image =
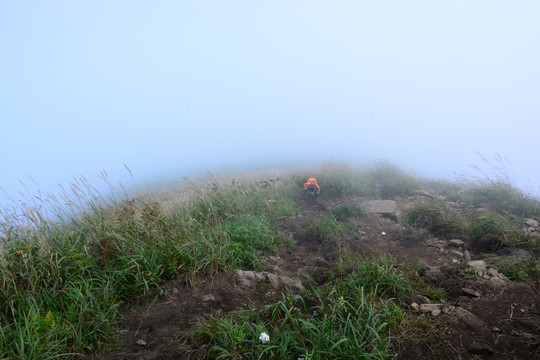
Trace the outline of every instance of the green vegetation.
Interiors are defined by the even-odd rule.
[[[408,225],[416,229],[423,229],[428,231],[435,236],[450,237],[458,237],[465,234],[467,225],[466,220],[460,216],[453,210],[447,206],[438,202],[432,201],[415,206],[407,211],[406,210],[403,216],[403,222]]]
[[[335,217],[338,222],[343,222],[353,217],[367,218],[367,214],[363,208],[359,204],[349,201],[331,210],[331,214]]]
[[[344,224],[338,221],[336,217],[332,214],[328,214],[321,217],[321,219],[314,223],[314,224],[307,228],[306,233],[308,235],[317,237],[323,241],[328,241],[334,237],[342,235],[346,233],[346,228]]]
[[[199,325],[193,336],[199,341],[212,345],[206,357],[211,358],[235,359],[239,358],[254,359],[282,359],[303,357],[305,359],[363,359],[367,358],[382,359],[389,357],[389,326],[398,326],[405,320],[406,315],[389,296],[402,296],[409,286],[407,280],[385,259],[359,259],[350,255],[341,262],[333,280],[321,288],[314,288],[303,295],[284,295],[283,300],[260,309],[241,310],[223,318],[212,316]],[[263,345],[258,337],[263,331],[270,336],[270,342]]]
[[[279,230],[278,223],[282,217],[297,213],[296,207],[275,184],[263,186],[257,183],[251,185],[214,186],[186,206],[164,211],[160,203],[144,198],[108,201],[91,192],[81,197],[79,191],[73,204],[85,211],[69,213],[53,224],[38,215],[31,218],[35,226],[27,231],[13,231],[13,226],[3,229],[5,236],[0,266],[0,358],[21,359],[72,356],[94,350],[103,350],[116,340],[115,321],[122,303],[161,294],[160,283],[180,273],[191,281],[199,276],[241,268],[256,268],[260,266],[256,252],[274,254],[279,244],[290,244],[290,239]]]
[[[492,212],[486,211],[473,220],[470,227],[471,248],[486,252],[493,252],[499,250],[504,247],[517,243],[520,235],[516,226],[504,217],[496,213]]]
[[[196,283],[197,279],[239,269],[261,269],[260,254],[275,254],[280,245],[294,246],[284,227],[285,220],[301,212],[303,182],[309,176],[316,176],[321,187],[321,195],[317,200],[327,209],[318,220],[306,229],[307,234],[329,242],[349,233],[355,218],[366,218],[358,199],[389,198],[408,196],[421,189],[450,197],[456,204],[450,206],[440,201],[431,201],[410,209],[403,214],[403,236],[420,240],[426,234],[445,237],[470,237],[472,249],[488,252],[508,247],[520,247],[530,255],[527,259],[493,257],[492,263],[511,279],[520,280],[540,275],[538,239],[521,231],[523,217],[540,218],[539,201],[522,194],[506,183],[452,185],[446,188],[410,175],[387,163],[378,163],[362,171],[340,163],[325,163],[313,170],[271,177],[225,181],[211,177],[201,182],[188,184],[184,192],[165,192],[134,197],[114,195],[108,200],[99,194],[83,179],[72,186],[73,195],[44,200],[40,194],[21,209],[0,210],[0,327],[0,359],[44,359],[80,357],[84,353],[109,349],[118,339],[116,325],[119,309],[125,303],[146,302],[163,293],[161,285],[180,274],[188,282]],[[412,272],[404,273],[392,259],[361,256],[343,249],[327,284],[307,290],[300,295],[284,294],[282,300],[259,309],[240,311],[221,317],[211,317],[197,327],[194,338],[211,345],[207,358],[244,358],[277,359],[302,357],[306,359],[351,359],[391,357],[390,332],[399,336],[401,328],[409,330],[412,323],[403,310],[405,302],[414,289],[436,300],[446,297],[444,290],[421,283]],[[482,206],[487,211],[475,216],[455,210],[461,204]],[[258,338],[262,331],[270,334],[270,343],[263,346]],[[42,208],[55,208],[51,217]]]

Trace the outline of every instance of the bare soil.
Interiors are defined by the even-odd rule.
[[[415,312],[407,307],[408,311],[419,320],[417,326],[400,330],[394,341],[394,349],[398,359],[540,359],[540,302],[539,279],[533,279],[527,283],[510,282],[502,288],[494,287],[489,281],[476,275],[464,276],[452,273],[434,285],[444,288],[448,295],[446,303],[469,311],[485,322],[491,330],[489,334],[480,334],[477,330],[457,319],[454,315],[443,313],[436,317]],[[246,289],[238,284],[235,274],[221,274],[211,279],[202,279],[190,286],[180,277],[164,285],[165,294],[145,305],[131,305],[124,307],[118,325],[121,332],[121,342],[117,350],[103,354],[88,354],[85,359],[135,359],[139,360],[162,359],[203,359],[206,349],[193,343],[189,336],[196,323],[210,314],[224,313],[250,305],[258,307],[281,298],[279,291],[270,291],[261,285]],[[389,256],[414,271],[421,263],[432,266],[451,263],[453,255],[416,238],[405,236],[403,230],[397,222],[374,214],[366,219],[354,219],[355,235],[348,235],[336,240],[322,242],[306,235],[305,229],[339,203],[329,204],[316,201],[300,200],[304,213],[283,220],[284,229],[290,232],[295,242],[294,248],[283,247],[279,249],[279,257],[267,260],[273,265],[278,265],[284,275],[296,277],[300,274],[309,274],[317,284],[323,284],[327,279],[329,270],[337,259],[337,242],[344,242],[353,250],[367,255],[374,254]],[[396,199],[401,208],[405,208],[423,198]],[[463,288],[473,289],[482,294],[478,297],[464,293]],[[438,336],[427,326],[421,326],[430,321],[437,330]],[[471,253],[473,259],[481,259],[481,254]]]

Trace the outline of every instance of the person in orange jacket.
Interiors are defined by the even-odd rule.
[[[317,194],[318,196],[320,192],[320,188],[315,178],[309,178],[304,185],[304,190],[308,191],[308,193],[311,197],[311,194],[315,195],[315,189],[317,189]]]

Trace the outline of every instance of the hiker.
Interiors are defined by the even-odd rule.
[[[315,178],[309,178],[304,185],[304,190],[306,190],[307,191],[309,196],[313,198],[314,198],[315,194],[315,189],[317,189],[317,194],[318,196],[320,192],[320,188]]]

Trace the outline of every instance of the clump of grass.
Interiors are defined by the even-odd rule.
[[[401,300],[409,296],[412,290],[410,282],[406,276],[396,267],[390,259],[383,257],[361,257],[345,248],[342,253],[336,265],[335,272],[336,279],[341,279],[338,283],[342,286],[355,288],[361,286],[370,291],[376,292],[381,296],[395,298]]]
[[[423,203],[405,211],[402,218],[404,223],[416,229],[423,229],[427,230],[432,234],[436,236],[451,237],[458,237],[466,234],[467,225],[466,220],[449,207],[443,204],[433,201]]]
[[[464,193],[464,200],[474,206],[487,208],[494,212],[511,214],[517,217],[528,217],[535,218],[540,216],[540,203],[536,198],[526,195],[520,190],[509,183],[497,181],[498,182],[485,182],[477,184],[473,187]]]
[[[309,236],[314,236],[318,238],[323,241],[327,241],[331,239],[336,236],[343,235],[347,230],[344,224],[338,221],[336,217],[332,214],[327,214],[322,216],[319,220],[312,225],[307,228],[305,233]]]
[[[504,217],[494,212],[486,211],[474,219],[471,224],[469,230],[471,243],[470,244],[471,248],[479,251],[488,252],[493,252],[512,245],[518,243],[518,241],[520,234],[516,226]]]
[[[486,257],[486,262],[502,273],[511,280],[516,281],[526,281],[529,277],[536,278],[540,277],[540,260],[527,250],[523,249],[513,249],[511,256],[499,256],[493,255]]]
[[[335,217],[338,222],[343,222],[353,217],[358,217],[363,218],[367,217],[367,213],[359,204],[349,201],[331,210],[331,214]]]
[[[472,166],[481,176],[472,177],[464,175],[461,176],[462,180],[468,185],[466,191],[462,192],[464,201],[477,207],[483,207],[500,214],[510,214],[517,217],[540,217],[540,201],[536,197],[526,194],[515,186],[511,176],[509,174],[508,167],[512,165],[509,160],[504,158],[497,153],[491,162],[483,156],[478,154],[483,162],[490,168],[489,172],[483,170],[478,166]]]

